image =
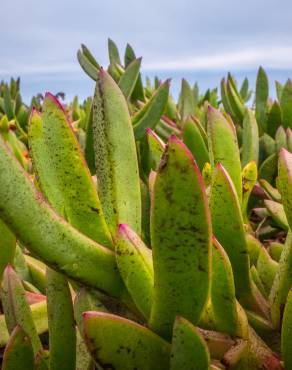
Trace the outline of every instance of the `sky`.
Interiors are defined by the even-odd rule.
[[[250,70],[262,65],[267,68],[292,69],[292,0],[219,0],[204,1],[198,0],[139,0],[107,0],[102,2],[98,0],[42,0],[1,0],[1,18],[0,79],[11,75],[22,76],[28,81],[36,81],[42,75],[62,75],[63,80],[82,73],[75,56],[81,42],[88,46],[101,65],[108,66],[107,39],[112,38],[123,51],[128,41],[134,47],[137,56],[143,56],[142,67],[144,71],[161,70],[165,71],[220,70]]]

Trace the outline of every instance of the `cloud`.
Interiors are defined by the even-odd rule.
[[[143,69],[182,69],[251,68],[260,65],[277,68],[290,68],[292,43],[291,0],[283,0],[279,3],[272,0],[247,0],[243,2],[238,0],[182,0],[178,1],[160,0],[150,0],[146,1],[126,0],[119,2],[115,0],[100,1],[96,0],[85,0],[81,2],[68,0],[53,0],[42,2],[38,0],[8,0],[1,3],[1,30],[0,75],[12,74],[75,73],[80,70],[76,58],[76,52],[82,41],[89,47],[102,65],[107,65],[107,37],[113,38],[122,49],[129,41],[139,56],[143,56]]]
[[[197,57],[192,56],[185,58],[178,58],[171,60],[163,60],[152,63],[145,63],[144,66],[145,70],[213,70],[232,69],[234,70],[255,68],[262,64],[266,67],[269,68],[287,69],[292,67],[291,63],[292,57],[292,47],[281,46],[274,46],[272,47],[268,47],[248,48],[240,50],[218,53],[198,55]]]

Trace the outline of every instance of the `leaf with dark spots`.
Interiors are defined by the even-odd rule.
[[[38,177],[38,182],[46,198],[57,212],[64,217],[64,209],[66,209],[66,219],[78,230],[92,239],[102,244],[112,248],[112,239],[106,224],[101,205],[88,168],[85,161],[78,142],[70,124],[63,110],[57,100],[52,95],[47,94],[44,101],[43,113],[41,115],[35,112],[31,117],[29,129],[29,137],[30,151],[33,161],[33,165]],[[95,208],[99,212],[92,213],[90,208]]]
[[[249,257],[247,251],[247,244],[246,240],[242,214],[237,194],[233,184],[226,170],[221,164],[217,164],[215,171],[214,169],[210,198],[210,205],[214,235],[218,240],[225,250],[230,260],[232,266],[234,277],[236,291],[236,295],[241,303],[245,306],[260,313],[267,314],[267,306],[261,296],[256,295],[253,289],[249,271]]]
[[[171,336],[172,326],[176,315],[180,314],[193,322],[197,322],[205,305],[209,289],[211,225],[204,185],[200,172],[191,154],[182,142],[175,137],[171,137],[163,157],[164,166],[159,168],[154,186],[151,208],[151,234],[154,268],[154,292],[150,323],[151,328],[166,338]]]
[[[96,362],[104,368],[106,364],[117,370],[134,370],[132,369],[147,370],[151,369],[160,370],[169,370],[170,344],[148,329],[132,321],[110,314],[98,312],[85,312],[83,315],[83,332],[86,343]]]

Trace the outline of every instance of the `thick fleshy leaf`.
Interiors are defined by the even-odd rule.
[[[43,112],[41,116],[35,111],[32,115],[29,130],[29,136],[30,150],[33,161],[34,168],[37,175],[40,186],[45,196],[59,214],[64,217],[77,229],[92,239],[104,245],[111,246],[111,238],[103,214],[100,202],[89,171],[82,154],[77,140],[62,108],[59,102],[50,94],[46,94],[44,102]]]
[[[76,333],[71,295],[67,279],[62,275],[48,268],[47,271],[47,291],[49,334],[49,340],[50,356],[49,360],[50,364],[50,370],[56,370],[60,369],[69,370],[75,370],[76,358]]]
[[[154,278],[152,257],[152,253],[150,249],[146,247],[142,240],[126,224],[120,224],[116,244],[116,259],[119,270],[125,284],[133,300],[140,311],[146,319],[149,319],[152,301]]]
[[[289,79],[286,83],[283,89],[280,102],[282,113],[282,120],[284,128],[292,128],[292,81]]]
[[[285,212],[290,228],[292,228],[292,154],[283,148],[279,153],[278,171],[277,188],[281,194],[283,205]]]
[[[121,62],[119,52],[117,46],[114,41],[109,38],[108,41],[108,50],[110,62],[112,64],[117,64],[121,65]]]
[[[181,317],[177,317],[174,324],[171,351],[170,370],[179,370],[183,369],[194,370],[204,370],[209,369],[210,361],[210,356],[208,348],[206,343],[204,339],[198,330],[188,321]]]
[[[4,352],[2,365],[1,370],[34,370],[34,354],[30,338],[18,324],[12,332]]]
[[[193,155],[200,170],[202,171],[203,167],[204,167],[205,163],[210,161],[209,156],[208,149],[205,141],[202,135],[203,128],[199,127],[200,123],[189,118],[186,121],[183,126],[183,140],[186,145]]]
[[[255,114],[256,118],[259,128],[259,130],[261,134],[266,131],[267,123],[267,106],[269,90],[268,79],[266,73],[262,67],[260,67],[258,71],[256,83],[255,107]]]
[[[131,98],[134,100],[146,101],[145,100],[144,90],[143,86],[142,79],[140,72],[139,72],[135,87],[134,88]],[[126,48],[124,61],[126,69],[130,63],[137,58],[134,51],[131,45],[127,44]]]
[[[28,255],[24,255],[24,258],[29,271],[30,279],[31,277],[31,282],[38,290],[44,294],[45,294],[46,288],[46,278],[45,273],[46,269],[44,264],[38,260]]]
[[[18,324],[25,332],[30,338],[35,355],[42,347],[41,342],[38,335],[33,319],[30,307],[27,300],[23,286],[20,280],[10,265],[8,265],[4,271],[2,284],[1,291],[1,301],[4,309],[6,324],[10,334]]]
[[[242,208],[243,219],[244,223],[249,224],[248,213],[248,205],[250,197],[250,196],[255,185],[257,180],[257,166],[254,160],[246,164],[242,171],[242,204],[241,208]]]
[[[14,117],[14,109],[13,104],[10,93],[8,85],[5,84],[3,89],[4,89],[3,95],[4,103],[4,107],[5,113],[7,116],[8,120],[12,120]]]
[[[266,295],[268,296],[269,294],[275,278],[275,276],[279,268],[278,263],[273,260],[268,253],[265,248],[261,248],[258,258],[257,263],[257,270],[262,283],[265,290]]]
[[[291,344],[292,342],[292,290],[290,290],[287,299],[284,312],[282,325],[281,340],[282,354],[285,366],[285,369],[289,369],[292,368]]]
[[[287,231],[288,231],[289,227],[286,215],[283,207],[280,203],[270,200],[264,200],[264,203],[269,213],[269,214],[277,225],[283,229]]]
[[[211,296],[212,312],[217,331],[227,333],[232,336],[238,335],[238,317],[237,313],[234,281],[231,264],[225,251],[217,240],[213,237],[212,262],[212,277]]]
[[[256,165],[258,163],[259,151],[259,136],[257,122],[254,116],[254,114],[250,109],[246,109],[246,112],[243,121],[243,136],[242,153],[242,157],[241,162],[243,167],[251,161],[255,161]]]
[[[46,300],[42,300],[42,301],[30,305],[32,315],[34,323],[36,327],[38,334],[42,334],[46,332],[48,330],[47,309],[47,305]],[[5,321],[5,315],[0,315],[0,348],[5,346],[9,339],[9,334]]]
[[[178,108],[180,113],[181,119],[183,122],[189,116],[194,114],[195,110],[195,104],[193,92],[190,85],[189,84],[185,79],[182,79],[181,86],[181,90],[179,98]]]
[[[16,244],[16,239],[14,235],[13,234],[3,222],[4,221],[0,220],[0,236],[1,234],[0,241],[0,283],[1,281],[2,275],[5,268],[7,264],[12,264],[14,259]]]
[[[236,134],[235,128],[233,124],[223,116],[221,112],[208,105],[208,135],[211,164],[214,166],[217,162],[220,162],[228,172],[236,189],[239,200],[241,202],[242,193],[241,172],[241,168],[240,157]]]
[[[89,60],[87,55],[85,55],[83,51],[79,50],[78,50],[77,54],[77,58],[80,65],[84,72],[95,81],[97,80],[98,72],[99,69]]]
[[[170,81],[166,80],[165,82],[161,84],[141,110],[139,111],[133,116],[132,121],[135,136],[136,140],[140,140],[145,134],[146,129],[149,128],[154,129],[158,123],[161,117],[164,112],[168,99]]]
[[[76,342],[76,370],[94,370],[96,369],[92,357],[89,352],[85,343],[79,331],[77,331]],[[97,368],[98,370],[102,369],[101,368]]]
[[[82,325],[83,321],[82,316],[83,312],[88,311],[97,311],[108,312],[108,311],[102,302],[99,300],[97,295],[95,291],[91,291],[83,288],[79,290],[78,294],[76,294],[74,301],[74,316],[80,332],[82,333]]]
[[[273,259],[274,260],[277,262],[279,262],[284,246],[284,244],[277,242],[272,242],[269,247],[268,249],[269,253]]]
[[[233,112],[232,108],[228,99],[227,91],[227,87],[225,79],[223,78],[221,81],[220,85],[221,89],[221,97],[222,103],[226,112],[227,113],[232,116],[233,119],[235,116],[234,112]]]
[[[87,165],[92,175],[95,175],[96,172],[95,163],[94,147],[93,140],[93,122],[92,124],[93,116],[93,105],[92,103],[86,126],[86,131],[85,146],[84,153]]]
[[[275,83],[277,97],[278,101],[281,101],[281,98],[283,90],[283,86],[280,82],[276,80]]]
[[[264,179],[260,179],[259,182],[261,186],[268,194],[271,199],[276,202],[281,202],[281,196],[278,190],[275,188],[265,180]]]
[[[282,114],[280,105],[278,101],[275,101],[271,107],[268,114],[267,121],[267,133],[272,137],[274,137],[278,127],[281,125],[282,125]]]
[[[245,101],[247,101],[249,97],[249,82],[247,78],[245,78],[241,86],[240,91],[241,98]]]
[[[126,67],[125,72],[121,77],[119,81],[119,86],[124,95],[127,100],[130,99],[131,96],[136,84],[139,74],[139,72],[141,64],[141,58],[139,58],[134,60]]]
[[[265,159],[263,163],[261,165],[259,169],[259,173],[258,177],[259,179],[263,179],[271,183],[274,183],[275,175],[276,177],[277,171],[278,155],[275,153]]]
[[[278,269],[272,286],[269,298],[271,306],[271,318],[275,328],[280,329],[283,311],[283,308],[292,285],[292,235],[290,231],[287,237],[285,243],[281,256]]]
[[[158,370],[169,370],[170,344],[148,329],[134,322],[115,315],[105,313],[88,311],[83,314],[83,318],[84,336],[86,343],[96,362],[103,367],[113,368],[116,370],[130,370],[134,369],[145,370],[153,369]]]
[[[249,259],[242,215],[238,199],[233,185],[228,174],[222,165],[219,163],[214,171],[209,201],[212,218],[213,233],[228,254],[232,267],[235,281],[236,295],[241,303],[245,306],[258,312],[265,308],[260,299],[255,293],[251,281],[249,271]]]
[[[287,148],[287,138],[285,129],[281,126],[279,126],[276,132],[275,136],[276,152],[277,152],[282,148],[288,149]]]
[[[81,44],[81,48],[84,55],[91,63],[92,64],[98,69],[100,69],[100,65],[99,64],[93,56],[88,48],[83,44]]]
[[[154,269],[154,292],[150,323],[151,327],[166,338],[170,338],[174,320],[177,315],[181,315],[196,325],[199,319],[206,302],[209,290],[211,243],[211,222],[203,180],[196,164],[191,154],[182,142],[175,137],[171,137],[160,164],[154,185],[151,208],[151,235]]]
[[[47,205],[42,196],[35,188],[31,181],[12,156],[0,138],[0,173],[6,176],[0,176],[0,216],[17,237],[27,248],[50,266],[85,284],[96,287],[118,297],[125,292],[123,283],[117,271],[114,253],[108,249],[103,247],[80,233],[54,212],[51,207]]]
[[[118,223],[126,223],[140,235],[141,229],[141,200],[139,174],[136,150],[134,136],[129,113],[126,101],[121,91],[114,81],[105,71],[101,70],[98,76],[93,103],[93,126],[96,172],[97,170],[97,186],[102,206],[107,223],[112,233],[115,234]]]
[[[243,119],[245,112],[245,107],[243,102],[236,89],[230,80],[231,79],[228,79],[226,87],[227,94],[229,103],[234,114],[234,117],[236,121],[236,123],[241,124],[242,124]]]
[[[147,129],[146,130],[147,134],[148,152],[149,170],[157,170],[157,168],[160,162],[163,153],[165,149],[165,145],[163,141],[159,138],[159,136],[155,134],[156,133],[149,128]]]

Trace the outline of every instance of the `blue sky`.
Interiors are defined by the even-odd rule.
[[[292,68],[292,0],[231,0],[211,1],[183,0],[178,1],[168,0],[147,0],[143,1],[131,0],[117,1],[109,0],[101,2],[97,0],[67,1],[5,0],[1,5],[1,27],[0,76],[14,74],[71,73],[80,70],[76,58],[76,52],[81,42],[85,43],[97,57],[101,64],[107,65],[107,38],[111,37],[123,49],[128,41],[134,48],[138,56],[143,56],[143,66],[144,70],[159,69],[245,69],[256,68],[259,64],[273,68]]]

